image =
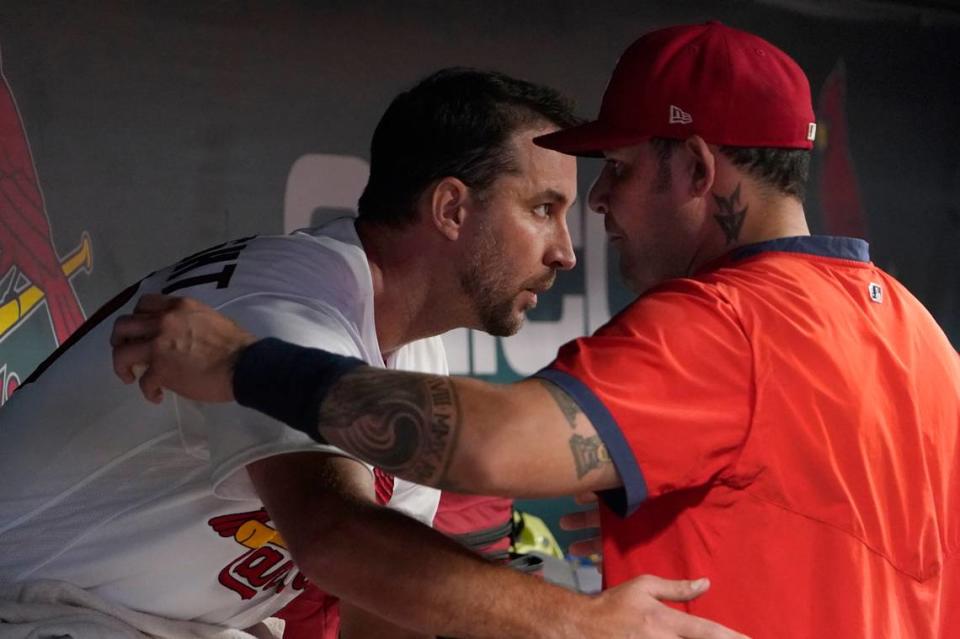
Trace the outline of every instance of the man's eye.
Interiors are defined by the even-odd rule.
[[[540,204],[533,208],[534,214],[538,217],[548,217],[550,213],[550,204]]]
[[[606,164],[609,169],[613,174],[614,176],[619,177],[622,175],[623,169],[623,165],[620,161],[612,159],[607,159]]]

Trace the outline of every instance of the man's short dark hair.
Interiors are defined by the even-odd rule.
[[[417,202],[426,187],[438,179],[455,176],[476,191],[481,198],[500,174],[517,171],[509,140],[521,128],[547,122],[563,128],[580,123],[572,111],[572,102],[553,89],[510,77],[504,74],[467,68],[448,68],[436,72],[394,99],[376,127],[371,144],[370,178],[358,204],[360,219],[401,228],[415,219]]]
[[[729,158],[734,165],[742,169],[763,185],[772,189],[778,194],[792,196],[803,202],[805,197],[805,188],[809,176],[810,152],[804,149],[762,148],[750,148],[723,146],[719,149]]]
[[[803,149],[765,148],[751,148],[728,146],[721,146],[720,151],[736,166],[742,169],[763,185],[781,195],[792,196],[803,202],[805,195],[805,188],[809,176],[810,152]],[[669,160],[676,149],[682,144],[682,140],[666,138],[652,138],[651,143],[658,160],[655,190],[664,191],[670,187],[671,179]]]

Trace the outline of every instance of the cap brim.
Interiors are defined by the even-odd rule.
[[[599,121],[594,121],[533,138],[533,142],[539,146],[565,154],[583,157],[603,157],[603,151],[615,149],[633,145],[649,139],[650,135],[640,134],[636,132],[626,132]]]

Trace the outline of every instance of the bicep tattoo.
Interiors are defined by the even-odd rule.
[[[454,450],[462,421],[460,403],[453,380],[449,378],[364,368],[343,378],[331,391],[320,407],[319,420],[323,436],[331,443],[353,453],[388,472],[406,477],[420,484],[437,485],[443,481]]]
[[[580,435],[573,435],[570,439],[570,445],[576,467],[577,479],[584,477],[589,471],[600,468],[602,464],[613,463],[605,446],[596,435],[588,437],[584,437]]]
[[[604,464],[612,463],[608,451],[597,435],[585,437],[579,434],[573,434],[568,441],[572,453],[578,479],[582,478],[590,471],[599,468]],[[576,429],[576,417],[583,412],[578,405],[565,390],[549,381],[541,380],[543,386],[551,396],[563,414],[571,428]]]
[[[571,428],[575,428],[577,415],[582,412],[578,404],[561,388],[552,382],[541,380],[540,382],[544,388],[551,396],[563,414]]]

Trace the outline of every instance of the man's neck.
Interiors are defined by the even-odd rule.
[[[453,315],[446,312],[441,303],[453,293],[446,290],[437,268],[429,268],[429,252],[413,229],[396,230],[357,222],[357,231],[368,260],[372,278],[374,297],[375,323],[380,350],[384,358],[404,345],[416,340],[437,335],[457,327]]]
[[[704,242],[703,247],[693,258],[690,272],[696,272],[705,265],[743,246],[786,237],[810,235],[801,200],[787,196],[763,196],[739,183],[731,187],[715,189],[708,212],[713,224],[708,223],[708,239]]]
[[[785,237],[804,236],[810,235],[802,203],[794,198],[784,197],[764,204],[752,224],[747,225],[737,246],[742,246]]]

